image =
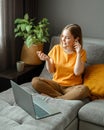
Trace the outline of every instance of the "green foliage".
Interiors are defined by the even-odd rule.
[[[23,19],[21,18],[14,19],[16,20],[14,21],[15,27],[14,29],[15,37],[23,37],[21,38],[25,41],[24,42],[27,46],[28,47],[29,47],[33,44],[38,44],[42,43],[42,44],[49,41],[49,29],[48,27],[49,23],[47,18],[43,18],[41,21],[36,24],[34,19],[30,19],[28,14],[27,13],[25,14]]]

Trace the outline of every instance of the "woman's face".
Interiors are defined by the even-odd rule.
[[[65,29],[66,30],[63,30],[61,37],[61,44],[63,48],[63,49],[67,50],[67,49],[72,51],[73,49],[74,51],[74,45],[76,38],[75,40],[72,34],[71,34],[69,30]]]

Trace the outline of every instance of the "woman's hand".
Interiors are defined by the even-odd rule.
[[[49,60],[49,56],[40,51],[38,51],[36,52],[38,56],[40,59],[40,60],[45,61]]]
[[[77,53],[79,53],[81,50],[81,44],[77,41],[75,41],[74,48]]]
[[[47,55],[40,51],[37,51],[37,54],[40,59],[40,60],[45,61],[46,61],[46,67],[49,73],[53,73],[55,69],[54,67],[54,63],[52,58],[51,58]]]

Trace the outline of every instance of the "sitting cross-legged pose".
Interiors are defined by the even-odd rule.
[[[83,85],[82,82],[82,75],[84,71],[86,59],[86,52],[82,47],[82,32],[80,26],[76,24],[69,24],[63,29],[61,34],[60,37],[60,43],[54,46],[47,55],[40,51],[36,52],[38,56],[41,60],[46,61],[46,67],[49,73],[52,73],[53,77],[52,80],[40,77],[34,77],[32,80],[32,85],[35,90],[41,94],[50,96],[54,98],[58,98],[68,100],[76,100],[85,98],[89,96],[89,91],[88,87]]]

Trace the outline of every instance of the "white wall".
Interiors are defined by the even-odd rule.
[[[100,38],[104,38],[104,0],[38,0],[38,14],[39,18],[46,17],[49,19],[51,26],[51,31],[52,35],[56,35],[60,33],[63,28],[66,24],[75,23],[79,24],[82,28],[83,34],[83,36],[92,37]]]

